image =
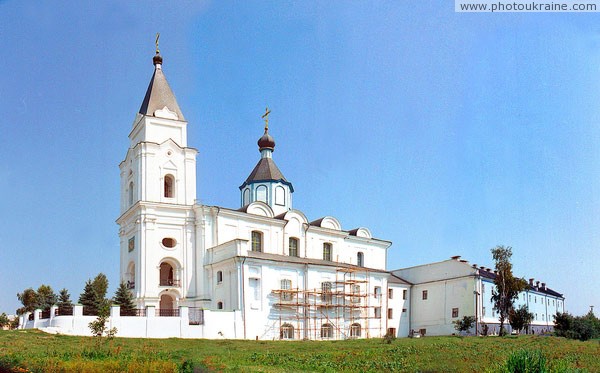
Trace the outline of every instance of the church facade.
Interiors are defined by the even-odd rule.
[[[240,207],[236,209],[198,204],[196,192],[196,159],[198,151],[187,143],[187,122],[162,70],[163,60],[158,51],[153,59],[154,71],[144,98],[129,133],[130,144],[120,165],[120,215],[117,220],[120,242],[120,281],[126,283],[134,296],[138,311],[135,315],[122,313],[117,305],[111,308],[109,325],[118,329],[118,336],[164,338],[303,339],[319,340],[381,337],[388,334],[398,337],[454,334],[454,322],[465,316],[475,316],[476,324],[471,333],[497,333],[499,321],[490,300],[496,275],[491,269],[471,264],[457,256],[445,261],[389,271],[386,265],[391,242],[373,237],[371,231],[363,226],[346,231],[335,217],[327,216],[312,220],[293,207],[293,184],[286,179],[274,160],[275,140],[269,132],[268,108],[264,116],[264,132],[257,142],[259,154],[257,163],[240,186]],[[554,314],[565,311],[564,296],[541,283],[530,279],[529,288],[519,295],[515,306],[526,305],[535,316],[528,331],[537,333],[552,331]],[[87,314],[81,305],[76,305],[69,315],[55,307],[48,312],[40,310],[20,316],[20,327],[74,335],[90,335],[88,325],[96,316]]]
[[[139,308],[155,307],[158,316],[175,316],[181,306],[222,312],[237,311],[241,313],[245,338],[274,339],[338,339],[382,336],[389,332],[399,336],[408,334],[408,297],[411,285],[386,270],[387,251],[392,242],[374,238],[368,228],[360,227],[346,231],[335,217],[327,216],[311,221],[300,211],[293,208],[293,185],[285,178],[273,159],[275,141],[268,131],[268,110],[264,116],[265,122],[264,133],[258,141],[259,161],[240,187],[241,206],[238,210],[196,203],[196,150],[187,144],[187,123],[162,70],[162,58],[158,53],[154,58],[154,73],[129,135],[130,146],[120,166],[121,188],[119,227],[121,280],[130,286]]]

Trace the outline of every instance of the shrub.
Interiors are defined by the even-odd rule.
[[[545,356],[538,350],[530,351],[532,350],[518,350],[510,355],[505,363],[504,368],[504,372],[521,373],[545,373],[549,371],[546,365],[547,362]]]

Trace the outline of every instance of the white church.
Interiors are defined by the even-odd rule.
[[[494,275],[458,259],[392,271],[387,270],[386,261],[391,242],[373,237],[369,229],[360,227],[345,231],[336,217],[324,216],[312,221],[293,206],[293,185],[284,176],[274,161],[275,139],[269,134],[268,109],[263,117],[265,121],[264,134],[258,140],[258,162],[240,186],[240,208],[236,209],[199,204],[196,193],[196,150],[187,143],[187,122],[162,71],[163,60],[158,51],[153,59],[154,72],[139,111],[129,132],[130,145],[120,166],[121,188],[119,226],[120,248],[120,280],[128,284],[141,311],[136,316],[120,314],[118,306],[111,309],[110,325],[118,328],[118,336],[151,337],[270,339],[338,339],[380,337],[389,334],[404,338],[417,329],[420,335],[452,334],[452,322],[466,315],[476,315],[479,323],[495,323],[497,319],[486,315],[482,287]],[[40,312],[22,316],[21,327],[35,327],[67,334],[90,335],[86,325],[95,317],[83,315],[82,306],[76,306],[72,315],[60,315],[55,308],[45,315]],[[529,289],[537,295],[564,307],[563,294],[546,292],[545,287]],[[551,312],[546,312],[543,321],[549,327]]]

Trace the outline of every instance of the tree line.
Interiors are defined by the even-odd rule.
[[[121,308],[121,314],[126,315],[135,313],[135,305],[133,299],[133,295],[125,283],[120,283],[113,297],[109,299],[106,297],[109,284],[106,274],[100,273],[93,279],[88,279],[85,284],[83,290],[78,299],[78,303],[82,305],[88,314],[93,315],[97,315],[101,313],[107,313],[111,305],[119,305]],[[23,292],[17,293],[17,297],[23,306],[16,310],[17,315],[22,315],[28,312],[34,312],[37,308],[47,312],[53,306],[59,307],[59,315],[64,310],[72,309],[74,305],[71,299],[68,290],[64,287],[57,295],[49,285],[40,285],[37,290],[30,288],[24,290]]]

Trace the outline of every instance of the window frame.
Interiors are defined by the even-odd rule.
[[[291,279],[287,279],[283,278],[285,279],[280,279],[280,289],[283,290],[291,290],[292,286],[292,281]],[[285,301],[289,301],[293,299],[293,294],[289,292],[282,291],[281,294],[281,299]]]
[[[458,318],[459,316],[459,308],[452,308],[452,318]]]
[[[253,230],[251,233],[251,251],[254,252],[263,252],[263,234],[261,231]]]
[[[360,267],[364,267],[364,253],[362,252],[358,252],[357,255],[357,266]]]
[[[223,272],[219,270],[219,272],[218,270],[216,276],[217,282],[217,284],[221,284],[223,281]]]
[[[422,300],[427,300],[428,298],[428,290],[423,290],[422,293]]]
[[[292,257],[299,257],[298,247],[299,245],[299,239],[295,237],[289,237],[288,244],[288,255]],[[292,249],[293,246],[295,246],[293,250]],[[291,244],[294,243],[294,245]]]
[[[174,176],[170,174],[166,174],[163,179],[163,197],[166,198],[175,198],[175,180]]]
[[[332,339],[333,337],[333,325],[329,323],[326,323],[321,325],[321,339]]]
[[[326,243],[323,243],[323,260],[328,261],[332,261],[332,244],[328,242],[324,242]]]

